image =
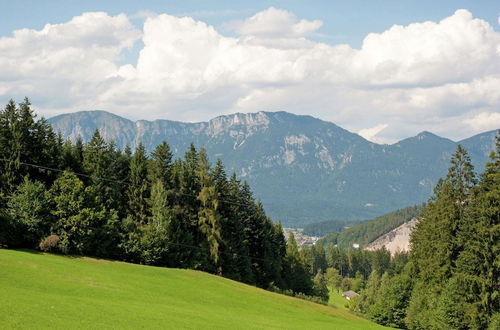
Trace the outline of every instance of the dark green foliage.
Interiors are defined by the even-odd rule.
[[[48,125],[44,119],[37,120],[32,109],[29,100],[26,98],[23,103],[16,105],[13,99],[8,103],[3,111],[0,111],[0,159],[0,176],[2,183],[0,186],[0,193],[7,194],[13,192],[26,176],[34,180],[50,183],[55,177],[55,173],[36,167],[29,167],[23,164],[28,162],[34,164],[42,164],[47,167],[54,167],[58,165],[60,154],[60,145],[50,125]]]
[[[116,228],[118,221],[116,213],[102,208],[93,194],[92,189],[86,188],[81,180],[70,172],[64,172],[54,183],[50,190],[50,194],[54,203],[54,207],[52,213],[56,219],[51,231],[56,234],[60,239],[59,247],[63,253],[102,256],[113,256],[111,251],[116,235]]]
[[[340,275],[338,270],[334,268],[330,267],[326,269],[325,277],[327,281],[327,284],[329,287],[337,289],[340,288],[342,278]]]
[[[303,293],[307,295],[313,295],[313,285],[308,268],[307,261],[304,255],[300,253],[292,232],[288,239],[286,254],[286,265],[285,280],[289,289],[294,292],[299,293]]]
[[[262,287],[304,296],[318,295],[325,299],[325,280],[319,277],[313,288],[311,267],[324,270],[324,250],[322,263],[308,264],[304,251],[299,251],[296,245],[289,253],[281,225],[273,223],[265,213],[262,203],[254,199],[248,183],[239,181],[235,175],[228,179],[222,162],[218,161],[215,167],[210,166],[206,150],[197,150],[192,144],[183,159],[173,160],[169,145],[161,142],[149,158],[142,144],[132,153],[131,149],[117,150],[113,141],[105,141],[97,129],[88,143],[64,141],[60,135],[55,135],[43,119],[36,121],[27,99],[22,105],[10,102],[0,114],[0,152],[8,158],[0,160],[0,247],[26,247],[62,253],[112,258],[151,265],[199,269]],[[44,169],[36,165],[53,168]]]
[[[333,233],[325,237],[317,243],[321,244],[333,243],[342,248],[351,248],[353,244],[358,244],[362,247],[404,223],[418,216],[422,210],[424,206],[412,206],[399,210],[398,210],[362,223],[354,226],[338,233]]]
[[[21,246],[25,243],[23,240],[23,233],[21,229],[18,225],[16,221],[10,217],[4,209],[0,209],[0,247],[17,247]]]
[[[500,131],[496,143],[496,150],[490,154],[491,161],[487,164],[478,186],[470,194],[468,204],[463,216],[464,220],[460,223],[457,236],[457,243],[460,247],[460,254],[456,263],[457,286],[463,288],[460,292],[464,299],[466,310],[466,316],[471,327],[486,328],[491,317],[500,311],[500,205]]]
[[[375,322],[389,326],[400,328],[405,327],[405,323],[406,311],[412,290],[412,281],[407,275],[403,273],[390,278],[386,274],[382,277],[379,292],[375,303],[369,307],[368,313]]]
[[[26,176],[24,181],[11,197],[8,203],[8,211],[12,219],[16,219],[16,227],[23,232],[22,239],[24,243],[34,248],[39,242],[40,237],[43,237],[49,233],[51,224],[50,209],[50,198],[43,184],[39,182],[32,182]]]
[[[201,206],[198,212],[198,224],[200,230],[204,235],[209,248],[211,259],[216,266],[219,262],[219,247],[221,239],[221,217],[219,211],[218,213],[219,202],[215,185],[212,175],[209,173],[210,167],[206,153],[203,148],[198,155],[198,169],[197,174],[201,189],[198,195],[198,199],[201,203]]]
[[[460,146],[452,157],[451,166],[446,177],[437,184],[433,198],[429,200],[411,237],[411,253],[409,257],[405,255],[396,255],[391,262],[387,273],[382,276],[379,288],[375,290],[376,274],[372,274],[357,306],[359,311],[366,313],[375,321],[385,325],[415,329],[484,329],[495,328],[496,316],[500,310],[500,289],[499,285],[500,263],[500,133],[495,147],[478,184],[469,158],[466,151]]]
[[[122,199],[123,189],[118,182],[126,179],[123,175],[123,171],[119,164],[120,160],[119,154],[114,148],[113,143],[106,143],[100,134],[97,129],[88,144],[84,146],[82,151],[78,141],[73,152],[78,155],[81,153],[83,162],[82,166],[86,174],[91,178],[84,181],[91,187],[92,191],[96,198],[98,203],[107,208],[121,211],[123,209],[120,204]]]
[[[351,227],[359,223],[358,221],[349,221],[333,220],[325,221],[306,224],[303,229],[303,234],[311,236],[324,236],[331,233],[340,232],[347,228]]]
[[[149,197],[149,184],[147,174],[147,160],[145,150],[142,144],[139,145],[130,161],[130,166],[129,181],[130,185],[127,191],[128,201],[128,213],[139,223],[144,225],[147,221],[148,213],[147,200]]]
[[[148,174],[150,182],[155,182],[159,179],[165,189],[169,189],[171,187],[172,163],[172,154],[169,147],[168,143],[165,141],[158,145],[154,151],[151,155],[151,159],[149,165]]]
[[[314,278],[313,283],[313,287],[314,295],[321,298],[323,301],[327,302],[329,298],[329,293],[327,285],[327,281],[323,273],[319,272],[318,272]]]

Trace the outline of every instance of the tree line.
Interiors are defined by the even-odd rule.
[[[140,143],[133,152],[129,146],[120,151],[112,141],[107,143],[97,129],[88,143],[78,139],[74,143],[56,134],[45,120],[36,118],[28,99],[21,103],[9,102],[0,113],[0,246],[33,248],[65,254],[94,256],[150,265],[197,269],[261,287],[295,295],[321,297],[324,301],[324,283],[314,279],[293,238],[286,242],[281,225],[273,222],[265,213],[262,203],[254,198],[248,183],[240,181],[235,174],[228,176],[221,160],[212,166],[204,149],[197,150],[192,144],[182,159],[174,159],[168,143],[164,141],[149,155]]]
[[[451,159],[451,164],[446,177],[438,182],[433,195],[421,211],[418,223],[410,239],[411,250],[409,254],[398,254],[391,259],[385,250],[372,252],[351,250],[345,251],[328,243],[324,249],[334,251],[337,256],[330,255],[332,269],[326,269],[329,285],[343,289],[353,289],[361,294],[348,303],[351,309],[364,314],[377,323],[398,328],[423,329],[500,329],[500,146],[500,131],[493,151],[490,155],[490,161],[486,164],[484,172],[477,177],[466,150],[459,146]],[[318,246],[311,250],[313,263],[324,264],[322,253],[317,254]]]

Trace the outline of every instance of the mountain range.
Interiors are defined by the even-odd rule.
[[[204,147],[213,162],[220,157],[229,172],[236,172],[239,177],[249,182],[257,198],[262,200],[267,213],[275,220],[279,220],[286,226],[301,226],[307,223],[334,219],[345,220],[355,220],[371,218],[405,206],[418,204],[428,199],[437,180],[446,174],[450,158],[459,143],[467,149],[476,168],[481,171],[494,145],[495,131],[486,132],[457,142],[426,132],[391,145],[382,145],[371,142],[334,124],[310,116],[296,115],[285,112],[262,112],[219,116],[207,122],[189,123],[166,120],[144,121],[132,121],[104,111],[83,111],[49,118],[48,122],[66,138],[74,140],[80,135],[87,142],[97,128],[106,140],[114,140],[119,148],[129,145],[133,148],[141,141],[149,152],[164,140],[168,142],[176,156],[182,156],[192,142],[197,147]]]

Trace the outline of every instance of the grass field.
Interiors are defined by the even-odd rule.
[[[88,328],[99,329],[150,328],[245,329],[379,329],[385,328],[351,314],[346,310],[317,304],[277,294],[198,271],[152,267],[90,258],[73,258],[35,252],[0,249],[0,329],[23,328],[35,329],[44,328],[61,329]]]

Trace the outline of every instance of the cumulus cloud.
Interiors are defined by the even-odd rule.
[[[481,112],[481,113],[474,115],[471,117],[464,120],[464,123],[474,128],[475,130],[480,131],[491,130],[500,128],[500,112],[494,112],[496,113],[488,112]]]
[[[243,21],[239,21],[228,24],[228,27],[232,29],[239,34],[245,36],[279,37],[303,37],[319,29],[323,23],[319,20],[308,21],[303,19],[299,20],[294,14],[286,10],[278,9],[271,7],[270,8],[260,12],[249,18]]]
[[[136,29],[125,15],[110,16],[105,13],[85,13],[65,23],[47,25],[41,30],[18,30],[10,37],[0,38],[0,98],[30,96],[44,115],[86,109],[105,109],[131,118],[150,119],[162,118],[197,121],[209,119],[220,114],[240,111],[281,110],[312,115],[332,121],[373,141],[386,143],[427,130],[453,138],[462,138],[497,125],[500,103],[500,35],[488,22],[473,17],[468,10],[460,10],[438,22],[425,22],[393,27],[381,33],[367,35],[359,50],[346,45],[331,45],[308,40],[306,36],[321,27],[321,22],[300,19],[286,10],[270,8],[240,22],[233,22],[231,26],[240,36],[228,38],[203,21],[165,14],[146,15],[142,30]],[[124,50],[133,46],[142,36],[142,46],[136,63],[119,64]]]
[[[110,16],[101,12],[82,14],[63,24],[46,24],[42,30],[23,29],[14,31],[13,36],[0,38],[0,89],[3,96],[19,98],[26,94],[36,100],[42,101],[46,107],[69,106],[79,103],[82,98],[93,97],[99,94],[101,90],[107,88],[116,78],[118,68],[116,64],[122,50],[132,47],[133,43],[140,38],[141,32],[132,26],[125,15]]]

